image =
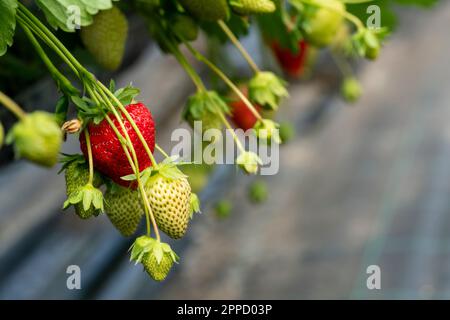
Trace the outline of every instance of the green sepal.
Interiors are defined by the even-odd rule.
[[[174,262],[177,263],[179,258],[167,243],[162,243],[148,236],[142,236],[137,238],[128,251],[131,251],[130,257],[130,261],[135,261],[135,265],[141,262],[145,254],[149,254],[154,255],[158,264],[160,264],[165,253],[169,253]]]
[[[200,201],[197,195],[198,194],[196,194],[192,192],[190,198],[190,217],[192,220],[194,213],[200,213]]]
[[[83,155],[79,154],[68,154],[62,153],[63,158],[60,158],[59,162],[63,164],[61,168],[58,172],[58,174],[62,173],[69,165],[75,162],[80,165],[86,163],[86,161]]]
[[[256,174],[258,171],[259,166],[263,164],[262,160],[261,159],[257,154],[253,152],[245,151],[239,155],[236,161],[237,165],[241,168],[248,174]]]
[[[88,211],[92,206],[94,208],[97,214],[104,212],[103,195],[100,189],[94,187],[92,184],[88,183],[84,187],[70,195],[68,199],[64,202],[63,209],[67,209],[69,206],[77,204],[82,203],[84,211]]]
[[[371,60],[375,60],[378,56],[380,52],[383,40],[389,35],[389,31],[387,28],[371,29],[367,29],[365,28],[358,32],[352,37],[353,49],[356,54],[360,56]]]
[[[263,120],[258,120],[254,127],[255,132],[257,137],[263,141],[265,141],[269,143],[273,140],[276,144],[281,144],[281,140],[279,132],[279,124],[269,119],[261,119]]]
[[[115,97],[125,106],[129,105],[133,101],[136,96],[140,94],[140,89],[132,86],[131,82],[130,84],[125,87],[115,90],[113,88],[112,92],[114,92]],[[112,84],[115,86],[113,81]]]
[[[186,106],[183,113],[183,117],[187,120],[205,120],[205,117],[213,116],[217,116],[221,112],[226,114],[230,114],[230,109],[224,99],[220,97],[216,91],[198,91],[197,93],[189,97]]]
[[[249,97],[251,101],[257,104],[266,109],[271,110],[277,110],[279,106],[282,99],[288,97],[289,95],[286,87],[287,83],[283,80],[271,72],[258,72],[249,82]]]

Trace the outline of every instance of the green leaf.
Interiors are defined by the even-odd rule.
[[[1,0],[0,3],[0,56],[4,55],[7,51],[7,47],[12,45],[16,26],[16,11],[18,4],[18,0]]]
[[[66,96],[66,95],[62,95],[64,96],[61,96],[56,105],[55,112],[55,114],[58,124],[61,125],[66,121],[67,117],[68,110],[69,104],[69,97]]]
[[[190,200],[190,217],[192,220],[194,212],[195,213],[199,213],[200,211],[200,201],[198,197],[195,193],[191,193]]]
[[[59,28],[67,32],[74,32],[77,28],[90,25],[93,21],[93,16],[97,14],[101,10],[106,10],[112,8],[113,4],[112,2],[118,0],[36,0],[37,4],[43,11],[50,25],[56,29]],[[79,26],[75,25],[79,23]]]
[[[155,257],[158,264],[160,264],[162,260],[164,252],[160,242],[157,242],[153,247],[153,253]]]
[[[123,88],[121,88],[114,92],[114,94],[119,101],[125,106],[130,104],[135,97],[140,94],[140,89],[135,87],[134,88],[131,84]]]
[[[237,159],[236,160],[236,164],[243,169],[245,173],[250,174],[256,174],[260,165],[264,164],[263,163],[259,156],[255,153],[246,151],[246,152],[241,153]]]
[[[249,85],[249,97],[251,101],[267,109],[272,110],[277,110],[282,99],[289,96],[288,92],[286,88],[286,82],[271,72],[259,72],[250,80]]]

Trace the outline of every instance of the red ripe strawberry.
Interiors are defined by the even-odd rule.
[[[257,119],[253,113],[243,101],[236,97],[234,101],[230,102],[231,118],[235,125],[239,128],[246,130],[253,128],[257,121]],[[242,92],[248,97],[248,91],[246,87],[241,88]],[[261,107],[257,105],[254,105],[256,110],[259,112],[261,111]]]
[[[293,53],[287,48],[282,48],[278,42],[272,42],[271,45],[272,50],[277,60],[284,72],[288,75],[292,77],[299,77],[303,74],[308,57],[308,49],[309,45],[306,41],[302,40],[299,43],[299,48],[297,53]]]
[[[91,122],[88,126],[92,148],[93,160],[95,169],[112,179],[117,184],[127,187],[130,185],[130,181],[124,181],[121,177],[132,174],[133,171],[124,152],[119,140],[106,119],[104,119],[97,125]],[[143,103],[132,104],[125,106],[128,112],[140,130],[150,149],[153,153],[155,144],[155,131],[154,122],[151,113]],[[124,124],[136,152],[140,171],[141,171],[151,166],[151,162],[142,144],[130,123],[122,113]],[[85,136],[82,132],[80,135],[80,147],[86,159],[87,157],[87,152]],[[123,135],[123,131],[113,114],[109,114],[115,125]]]

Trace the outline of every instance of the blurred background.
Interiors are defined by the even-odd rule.
[[[65,198],[64,177],[56,174],[59,169],[45,170],[23,161],[12,161],[11,149],[1,149],[0,160],[0,299],[357,299],[450,298],[450,90],[449,40],[450,2],[442,1],[430,11],[402,8],[399,28],[388,42],[378,61],[355,65],[364,90],[363,99],[350,107],[339,95],[339,73],[326,52],[319,55],[317,66],[310,79],[290,83],[290,97],[282,108],[279,119],[294,122],[297,134],[294,139],[282,147],[280,171],[277,175],[257,178],[268,185],[268,201],[255,205],[248,199],[249,188],[255,179],[243,176],[230,166],[214,168],[201,192],[202,214],[195,216],[186,238],[178,241],[167,240],[182,259],[164,283],[155,283],[137,266],[130,262],[127,251],[133,239],[123,239],[104,216],[88,221],[80,221],[71,210],[63,213],[60,209]],[[156,46],[135,36],[144,27],[138,22],[133,22],[125,66],[114,76],[121,85],[131,82],[142,89],[141,100],[145,101],[158,121],[157,140],[170,151],[170,133],[181,124],[179,115],[186,98],[193,90],[191,83],[172,58],[163,56]],[[53,83],[30,65],[23,65],[27,78],[21,83],[9,81],[7,88],[25,108],[52,108],[57,96]],[[381,290],[369,290],[366,285],[367,266],[378,265],[381,271]],[[82,290],[67,290],[68,265],[80,265]],[[243,42],[261,62],[268,58],[261,54],[257,34],[251,34]],[[70,137],[63,152],[79,152],[76,138]],[[232,203],[231,210],[216,210],[218,204]],[[2,110],[0,115],[4,124],[8,124],[8,115]],[[229,48],[230,59],[240,59],[234,50]],[[7,79],[9,70],[2,68],[0,76]]]

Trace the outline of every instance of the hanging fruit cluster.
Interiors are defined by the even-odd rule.
[[[35,12],[17,0],[0,0],[0,58],[13,43],[16,29],[21,29],[54,80],[61,96],[53,113],[38,111],[26,113],[8,96],[0,91],[0,102],[17,117],[18,121],[8,132],[5,142],[13,145],[16,156],[50,168],[61,160],[67,188],[67,199],[63,205],[64,209],[71,207],[81,219],[89,219],[104,213],[123,236],[134,236],[142,219],[146,220],[146,234],[136,238],[131,250],[131,260],[141,264],[150,276],[157,281],[164,280],[179,258],[167,243],[161,242],[160,230],[173,239],[180,239],[185,235],[194,213],[200,211],[199,199],[195,193],[203,187],[210,167],[179,163],[158,145],[151,108],[136,100],[140,89],[130,86],[116,89],[114,80],[107,86],[98,80],[57,37],[51,29],[77,33],[84,47],[101,67],[110,70],[119,68],[123,60],[128,34],[128,22],[125,12],[134,11],[144,19],[152,39],[157,42],[162,51],[175,57],[195,85],[195,91],[187,99],[182,116],[190,124],[201,120],[202,130],[232,128],[250,129],[263,142],[281,143],[291,138],[294,132],[287,123],[281,126],[274,121],[273,115],[288,95],[287,82],[273,72],[261,69],[238,39],[252,27],[259,28],[263,40],[287,76],[300,77],[309,67],[317,49],[329,48],[343,73],[342,94],[347,101],[355,102],[361,94],[361,87],[353,75],[348,60],[358,57],[374,60],[379,56],[383,41],[389,31],[388,27],[367,28],[359,8],[374,2],[386,8],[385,1],[351,0],[134,0],[124,1],[102,0],[82,1],[40,0],[35,3],[40,10]],[[196,49],[192,42],[204,36],[233,44],[247,63],[252,73],[250,78],[237,84],[208,57]],[[235,163],[247,174],[256,174],[262,162],[258,155],[246,149],[234,133],[235,142],[239,152]],[[185,52],[205,65],[228,89],[228,93],[221,92],[201,78],[186,57]],[[81,154],[58,156],[65,134],[78,134]],[[265,182],[257,181],[250,186],[249,197],[255,204],[266,200],[269,193]],[[227,216],[232,206],[225,200],[218,203],[217,210],[221,216]],[[77,5],[79,13],[77,24],[73,23],[70,8]],[[66,119],[70,109],[77,113],[76,119]],[[0,122],[0,148],[3,144],[4,130]],[[157,163],[154,152],[160,152],[165,159]],[[61,60],[56,62],[49,57],[49,52]]]

